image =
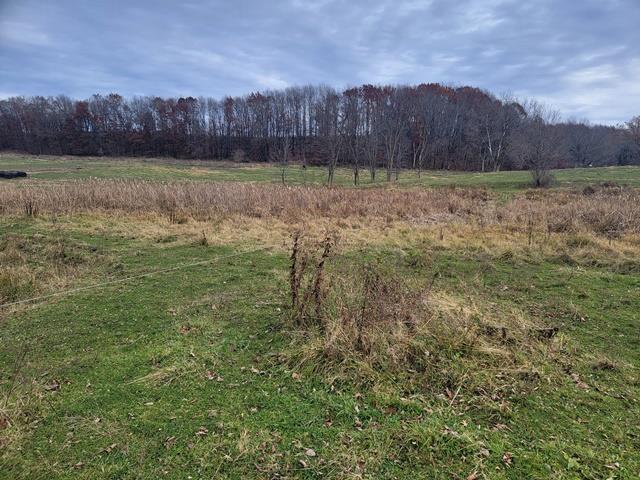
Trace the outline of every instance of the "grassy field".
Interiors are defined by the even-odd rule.
[[[595,187],[592,195],[558,189],[540,193],[517,189],[527,181],[525,173],[475,174],[423,174],[420,185],[486,186],[513,193],[507,201],[498,193],[468,189],[432,192],[421,189],[341,191],[283,189],[276,185],[200,187],[187,197],[181,187],[163,190],[141,183],[137,193],[107,179],[279,181],[276,167],[216,167],[99,160],[18,158],[4,155],[0,168],[25,168],[34,178],[0,186],[0,478],[253,478],[632,479],[640,476],[640,338],[640,216],[633,207],[639,196],[635,188]],[[291,309],[291,234],[304,231],[309,264],[316,264],[323,236],[337,237],[324,273],[322,326],[300,325]],[[375,291],[381,296],[379,319],[387,318],[384,304],[426,306],[426,322],[407,327],[411,335],[401,334],[407,319],[386,326],[380,322],[365,332],[371,349],[351,344],[346,320],[368,267],[394,280]],[[581,187],[606,180],[635,186],[640,176],[635,168],[558,171],[560,185]],[[77,190],[65,189],[60,180],[102,177],[102,182],[83,181]],[[16,306],[8,303],[83,287],[90,287]],[[22,208],[26,198],[39,204],[35,214]],[[312,169],[309,173],[319,182],[324,172]],[[170,192],[179,200],[167,208]]]
[[[72,157],[39,157],[14,154],[0,154],[0,169],[26,171],[36,180],[59,180],[95,178],[134,178],[163,181],[174,180],[262,182],[281,183],[281,168],[276,165],[245,165],[226,162],[198,161],[123,159]],[[398,184],[405,186],[416,186],[435,187],[440,186],[485,187],[496,190],[515,191],[529,187],[531,180],[528,172],[469,173],[437,171],[423,171],[419,178],[414,171],[400,173]],[[614,182],[624,185],[640,187],[640,167],[601,167],[597,168],[558,170],[554,172],[557,187],[583,186],[588,184],[602,182]],[[327,173],[325,168],[311,167],[304,169],[296,165],[290,165],[285,172],[285,181],[289,184],[322,184],[326,182]],[[353,172],[349,169],[341,168],[336,172],[336,185],[349,186],[353,185]],[[362,186],[372,186],[367,169],[360,173]],[[385,185],[385,171],[379,170],[375,184]]]

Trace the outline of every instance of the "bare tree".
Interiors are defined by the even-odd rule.
[[[361,143],[359,133],[361,125],[360,120],[360,91],[356,88],[351,88],[343,91],[343,115],[341,133],[343,137],[343,142],[353,169],[353,179],[355,187],[359,184],[360,166],[360,147]]]
[[[580,122],[572,121],[559,125],[560,132],[564,139],[566,151],[569,159],[571,160],[571,166],[578,167],[586,167],[595,165],[603,162],[603,158],[609,155],[614,156],[613,151],[609,152],[610,144],[608,138],[612,135],[608,128],[603,126],[591,126],[588,121],[585,120]]]
[[[640,115],[635,117],[628,121],[626,125],[628,137],[633,143],[637,149],[640,155]]]
[[[418,177],[420,177],[428,151],[431,139],[434,120],[434,116],[435,110],[431,102],[433,96],[422,93],[418,87],[412,94],[412,100],[409,106],[408,132],[411,156],[411,167],[417,171]]]
[[[404,114],[404,109],[406,108],[405,97],[400,90],[393,90],[389,88],[385,91],[384,108],[384,113],[382,118],[381,133],[384,149],[386,173],[386,177],[387,181],[391,181],[393,172],[397,180],[398,176],[398,164],[400,160],[404,143],[404,136],[406,125],[406,118]]]
[[[558,131],[553,125],[559,121],[559,114],[555,111],[542,104],[535,101],[527,101],[524,106],[526,117],[518,131],[513,143],[512,152],[519,160],[523,166],[531,172],[534,186],[539,187],[547,187],[553,180],[551,170],[560,153],[560,139],[558,135]]]
[[[383,98],[383,89],[376,86],[367,84],[360,87],[360,94],[362,98],[363,108],[363,137],[361,145],[363,154],[366,159],[370,175],[371,183],[375,182],[380,150],[381,136],[381,125]]]
[[[341,98],[336,91],[328,87],[324,87],[316,103],[316,120],[320,142],[322,146],[322,153],[327,163],[328,171],[327,183],[333,186],[335,179],[335,172],[344,144],[344,136],[343,132],[344,124],[344,116],[341,107]]]
[[[270,151],[271,157],[271,161],[279,163],[281,172],[281,181],[284,185],[286,182],[286,171],[289,165],[291,146],[291,136],[286,135],[276,139],[272,148]]]
[[[488,106],[482,117],[482,135],[484,138],[483,145],[484,145],[482,158],[481,171],[487,169],[495,171],[500,171],[509,146],[509,142],[512,134],[519,124],[523,113],[522,107],[511,97],[506,94],[501,101],[492,101]]]

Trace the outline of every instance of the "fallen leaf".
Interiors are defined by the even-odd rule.
[[[311,448],[307,448],[305,451],[305,455],[309,457],[314,457],[316,456],[316,452],[312,449]]]
[[[513,455],[509,452],[505,452],[503,455],[502,459],[506,466],[511,466],[512,464],[513,459]]]
[[[479,477],[477,473],[477,472],[473,471],[475,472],[470,473],[466,478],[466,480],[477,480]]]
[[[292,378],[293,379],[297,381],[301,379],[301,375],[299,373],[293,372],[291,376]]]
[[[572,373],[570,376],[578,388],[586,390],[590,388],[589,387],[586,383],[582,381],[577,373]]]
[[[333,422],[330,418],[326,418],[328,419],[325,419],[324,424],[325,427],[331,427],[333,423]]]
[[[448,435],[450,435],[454,437],[458,437],[460,434],[456,431],[445,425],[443,432],[443,434]]]
[[[45,386],[44,389],[48,391],[58,391],[60,388],[60,384],[58,381],[54,380],[51,384]]]
[[[201,426],[195,434],[197,436],[204,436],[208,434],[208,429],[203,426]]]
[[[115,449],[117,445],[118,444],[114,443],[110,445],[103,449],[104,452],[109,453]]]

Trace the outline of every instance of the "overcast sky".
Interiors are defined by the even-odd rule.
[[[499,94],[509,92],[517,96],[532,96],[558,107],[563,116],[613,124],[640,113],[640,0],[201,0],[179,1],[149,0],[0,0],[0,96],[65,94],[82,99],[94,93],[118,92],[124,95],[196,96],[201,95],[219,97],[293,85],[325,83],[339,88],[366,83],[412,84],[430,82],[477,86]]]

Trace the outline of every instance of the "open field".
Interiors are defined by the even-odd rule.
[[[133,178],[164,181],[171,180],[261,182],[281,183],[281,168],[277,165],[253,164],[236,164],[228,162],[148,159],[123,159],[88,157],[40,157],[5,153],[0,155],[0,170],[26,170],[32,178],[40,180],[59,180],[95,178]],[[423,171],[419,178],[414,171],[400,173],[398,184],[404,186],[423,186],[427,187],[452,186],[486,187],[495,190],[512,192],[528,187],[531,181],[529,172],[513,171],[490,173],[471,173],[436,171]],[[613,182],[623,185],[640,187],[640,167],[610,167],[558,170],[554,172],[557,187],[578,187],[600,182]],[[286,167],[285,178],[287,184],[324,184],[327,178],[326,168],[310,167],[303,169],[298,164]],[[338,168],[335,181],[337,185],[348,186],[353,185],[353,173],[351,169]],[[361,186],[371,186],[368,170],[364,169],[360,172]],[[385,185],[385,172],[379,169],[375,184]]]
[[[0,184],[0,436],[0,478],[287,478],[632,479],[640,476],[640,343],[637,335],[640,318],[640,168],[617,168],[558,171],[559,188],[542,191],[527,190],[527,173],[469,174],[424,173],[419,181],[409,173],[400,176],[403,188],[330,189],[317,185],[280,186],[278,167],[241,167],[119,161],[5,156],[0,157],[0,169],[26,169],[33,178]],[[321,183],[325,171],[308,168],[307,183]],[[340,171],[340,183],[348,184],[348,171]],[[13,304],[36,296],[38,301]]]

